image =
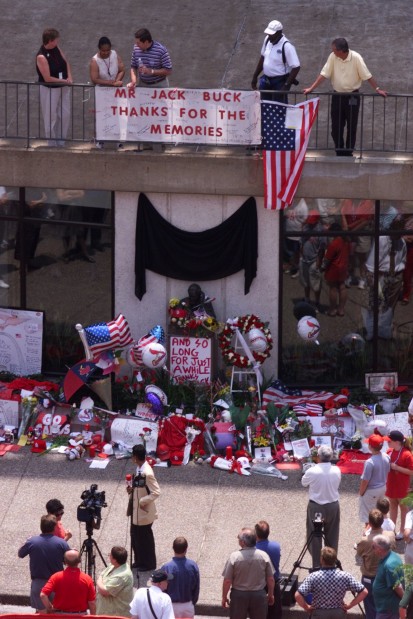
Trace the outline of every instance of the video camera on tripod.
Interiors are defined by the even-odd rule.
[[[315,535],[319,535],[323,533],[324,519],[321,513],[318,512],[314,514],[314,518],[312,521],[312,523],[314,527],[314,533]]]
[[[99,529],[101,521],[101,509],[108,506],[105,499],[105,491],[97,492],[98,486],[97,484],[92,484],[89,490],[84,490],[81,495],[82,502],[77,509],[77,521],[86,523],[88,529]]]

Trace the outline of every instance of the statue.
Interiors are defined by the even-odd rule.
[[[206,297],[200,286],[193,282],[188,289],[188,296],[180,300],[180,306],[185,308],[189,313],[190,317],[201,318],[212,317],[216,317],[212,304],[213,299]]]

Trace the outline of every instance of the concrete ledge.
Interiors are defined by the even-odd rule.
[[[217,151],[185,152],[177,153],[173,150],[160,153],[149,151],[136,152],[127,150],[121,152],[92,150],[88,144],[77,149],[39,148],[28,149],[5,147],[0,149],[0,184],[8,186],[61,187],[63,177],[65,188],[75,188],[156,193],[210,194],[263,197],[263,180],[262,159],[249,156],[240,149],[222,149],[222,155]],[[413,162],[411,158],[396,158],[372,157],[360,159],[338,158],[318,153],[307,157],[297,196],[309,198],[335,198],[339,197],[402,200],[409,200],[413,194]]]

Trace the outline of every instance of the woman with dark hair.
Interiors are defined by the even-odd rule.
[[[124,63],[118,53],[112,49],[112,45],[110,39],[103,35],[98,42],[98,52],[92,58],[90,64],[90,77],[92,82],[97,85],[106,86],[122,86],[125,69]]]
[[[110,39],[103,35],[98,42],[98,52],[92,58],[90,64],[90,78],[93,84],[101,86],[109,86],[118,87],[122,86],[125,72],[125,67],[122,59],[118,53],[112,49],[112,45]],[[104,142],[98,141],[95,146],[100,149],[104,147]],[[118,143],[118,148],[122,148],[122,144]]]

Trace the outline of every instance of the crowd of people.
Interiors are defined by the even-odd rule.
[[[337,156],[352,156],[356,141],[358,119],[361,100],[359,91],[363,81],[367,81],[378,95],[386,97],[388,92],[378,86],[361,55],[350,49],[346,38],[335,38],[331,45],[332,51],[319,75],[312,85],[303,90],[303,94],[309,94],[326,79],[330,79],[335,93],[331,99],[331,132]],[[70,91],[68,87],[73,83],[72,69],[66,56],[59,46],[59,31],[49,27],[43,32],[42,44],[36,56],[36,68],[40,89],[40,100],[46,136],[51,146],[64,146],[70,123]],[[260,90],[262,99],[288,103],[288,92],[292,85],[299,85],[297,78],[300,68],[300,61],[295,47],[284,34],[282,22],[273,19],[264,30],[265,37],[258,62],[251,81],[251,88]],[[132,51],[128,88],[146,87],[169,88],[168,78],[172,71],[172,63],[167,47],[153,39],[149,29],[141,28],[135,32],[135,44]],[[90,61],[90,78],[93,85],[121,87],[125,76],[125,66],[120,56],[112,47],[111,41],[106,35],[98,40],[98,51]],[[98,149],[103,147],[103,142],[97,142]]]
[[[413,455],[406,439],[400,431],[392,430],[387,437],[376,432],[366,439],[371,455],[365,462],[359,488],[360,540],[353,545],[360,560],[361,581],[342,570],[338,557],[340,526],[340,469],[332,462],[333,452],[329,446],[321,445],[318,450],[318,462],[304,465],[301,483],[308,491],[306,548],[312,557],[312,569],[295,594],[296,602],[315,619],[344,617],[349,609],[363,602],[367,619],[395,619],[408,616],[413,612],[413,591],[407,578],[405,585],[402,559],[396,549],[396,541],[405,542],[405,563],[413,566],[413,504],[404,501],[409,494],[410,480],[413,476]],[[20,559],[29,556],[31,580],[30,604],[38,611],[101,614],[146,619],[153,610],[158,619],[166,619],[194,617],[201,586],[199,568],[195,561],[187,557],[188,543],[185,537],[179,536],[172,542],[173,558],[158,568],[152,524],[157,517],[156,502],[160,494],[160,489],[143,445],[134,445],[133,458],[136,470],[127,486],[132,556],[128,566],[128,554],[125,548],[115,545],[110,552],[108,565],[94,583],[90,575],[80,571],[81,553],[68,545],[73,534],[63,526],[64,505],[57,499],[49,500],[40,522],[41,534],[28,539],[17,552]],[[230,619],[282,619],[282,593],[280,569],[281,547],[279,542],[270,539],[270,525],[262,519],[252,528],[244,527],[238,534],[239,549],[231,553],[223,568],[222,607],[229,608]],[[134,590],[133,570],[152,573],[148,586]],[[355,597],[349,602],[344,601],[347,590]],[[381,451],[385,442],[390,446],[387,454]]]
[[[324,313],[330,317],[344,317],[348,297],[348,288],[355,287],[363,291],[361,299],[363,303],[362,316],[367,341],[373,338],[373,315],[375,304],[375,273],[378,279],[378,290],[379,336],[385,339],[391,339],[394,314],[398,302],[404,306],[410,302],[413,276],[413,254],[411,250],[413,237],[408,231],[413,227],[413,218],[390,204],[382,207],[379,224],[381,235],[378,241],[378,266],[375,261],[376,243],[372,237],[374,230],[374,203],[370,200],[345,200],[333,201],[325,207],[324,201],[319,199],[312,209],[304,199],[300,199],[293,208],[285,212],[285,223],[284,272],[294,279],[298,277],[304,291],[304,301],[313,305],[316,312]],[[328,290],[328,308],[324,307],[320,300],[323,284]],[[349,236],[349,231],[360,235]]]
[[[73,78],[71,66],[65,54],[59,45],[60,34],[55,28],[47,28],[42,34],[42,44],[36,55],[36,69],[40,85],[40,101],[46,138],[50,146],[64,146],[70,125],[70,91],[69,86],[73,84]],[[159,42],[153,39],[149,30],[144,27],[135,31],[135,44],[132,51],[129,88],[142,87],[161,87],[165,88],[169,87],[168,77],[172,71],[172,63],[167,48]],[[91,60],[89,70],[91,82],[99,86],[122,86],[125,73],[125,65],[119,54],[113,49],[109,38],[103,35],[98,42],[98,50]],[[97,147],[102,148],[104,143],[97,141]]]

